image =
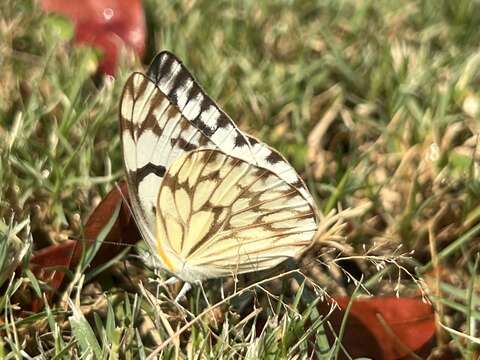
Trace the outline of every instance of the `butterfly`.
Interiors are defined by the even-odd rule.
[[[203,90],[180,60],[169,51],[162,51],[153,60],[146,73],[135,72],[128,78],[121,95],[119,118],[123,158],[133,215],[141,234],[163,269],[188,283],[271,268],[288,258],[298,255],[311,245],[319,221],[314,201],[303,181],[283,156],[270,147],[240,130],[234,123]]]

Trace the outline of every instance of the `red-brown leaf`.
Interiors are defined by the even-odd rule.
[[[342,343],[352,357],[368,357],[376,359],[410,359],[412,352],[427,354],[431,351],[435,332],[434,314],[431,305],[413,298],[379,297],[354,300],[348,316]],[[344,311],[350,301],[350,297],[340,297],[335,299],[342,310],[335,310],[330,319],[337,335],[344,315]],[[321,307],[325,310],[325,304]]]
[[[146,30],[143,10],[141,0],[86,0],[82,1],[48,0],[42,0],[41,4],[44,10],[56,12],[68,17],[74,22],[76,34],[74,39],[78,43],[85,43],[99,47],[104,53],[100,70],[108,74],[114,74],[117,64],[119,54],[123,46],[132,47],[138,56],[142,56],[145,49]]]
[[[121,252],[124,248],[123,244],[134,244],[140,239],[140,235],[125,200],[128,201],[127,183],[123,182],[119,186],[122,193],[116,188],[112,189],[102,201],[95,209],[88,219],[85,226],[84,233],[87,249],[94,241],[113,215],[118,203],[122,202],[121,208],[118,217],[90,265],[94,267],[101,265],[114,257]],[[52,290],[51,292],[47,293],[47,299],[51,298],[53,291],[58,289],[62,284],[65,274],[64,269],[73,269],[81,259],[82,249],[81,241],[68,240],[60,244],[50,246],[36,252],[32,258],[30,264],[31,269],[37,278],[47,283]],[[32,304],[32,311],[38,311],[42,307],[40,299],[36,299]]]
[[[86,239],[92,240],[96,239],[99,233],[106,225],[110,219],[118,203],[122,200],[122,204],[118,218],[106,238],[104,243],[97,253],[96,257],[92,261],[92,266],[97,266],[102,264],[109,260],[121,252],[125,247],[121,245],[136,244],[141,238],[130,210],[123,199],[128,200],[127,182],[122,182],[119,186],[121,193],[116,188],[112,189],[102,201],[95,209],[86,222],[84,233]]]

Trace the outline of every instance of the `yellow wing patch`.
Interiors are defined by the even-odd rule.
[[[182,273],[187,267],[190,272],[197,271],[218,276],[264,269],[276,265],[290,256],[294,256],[309,246],[317,228],[315,211],[301,193],[272,172],[226,154],[218,150],[203,149],[189,152],[179,157],[168,170],[160,188],[157,207],[157,235],[158,249],[164,254],[173,253],[171,264],[175,273]]]

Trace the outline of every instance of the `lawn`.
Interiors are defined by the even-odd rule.
[[[480,101],[479,2],[466,0],[384,1],[212,1],[206,0],[144,1],[147,40],[142,61],[129,52],[120,52],[114,77],[97,70],[103,54],[97,48],[73,43],[75,28],[66,18],[42,11],[38,2],[8,0],[0,2],[0,358],[106,358],[225,359],[229,358],[266,359],[395,358],[478,359],[478,273],[480,229]],[[174,301],[182,284],[164,285],[167,274],[156,267],[144,243],[133,236],[132,223],[127,225],[130,232],[112,232],[129,208],[108,204],[98,212],[101,201],[125,179],[118,122],[119,101],[124,84],[132,71],[144,71],[156,53],[166,48],[183,60],[199,83],[239,127],[280,151],[304,179],[321,213],[342,212],[342,230],[330,239],[324,238],[299,258],[290,260],[269,271],[207,281],[193,287],[184,300]],[[62,264],[62,244],[78,242],[78,262]]]

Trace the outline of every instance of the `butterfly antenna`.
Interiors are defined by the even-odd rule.
[[[119,182],[115,182],[115,186],[117,190],[120,194],[124,203],[126,206],[131,216],[135,219],[134,213],[131,207],[129,202],[126,197],[125,197],[121,188],[118,183]],[[128,184],[127,185],[128,187]]]
[[[121,243],[110,241],[102,241],[102,244],[106,244],[113,245],[128,247],[133,247],[136,245],[134,244]],[[68,240],[79,242],[83,240],[73,236],[68,236]],[[93,243],[97,240],[95,239],[88,239],[84,238],[86,239],[82,239],[88,243]]]

